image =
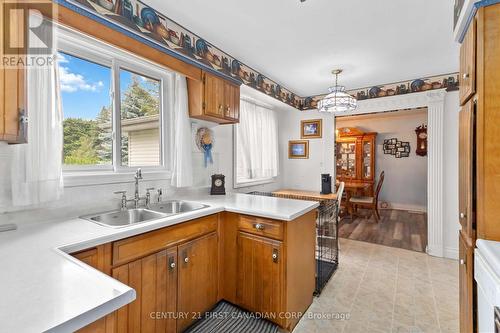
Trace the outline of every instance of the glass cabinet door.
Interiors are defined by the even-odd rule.
[[[363,145],[362,149],[363,155],[362,171],[364,180],[365,179],[372,179],[373,177],[372,154],[373,144],[371,140],[363,140]]]
[[[337,151],[336,160],[337,174],[339,177],[356,178],[356,142],[354,141],[352,142],[341,142],[337,143]]]

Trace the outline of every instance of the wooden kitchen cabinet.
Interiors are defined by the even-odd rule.
[[[475,173],[474,172],[474,162],[475,144],[474,140],[475,136],[475,104],[473,100],[469,100],[461,109],[459,113],[459,198],[459,221],[461,225],[461,230],[464,237],[471,241],[475,240],[474,215],[475,214],[473,205],[474,191],[473,186]]]
[[[17,68],[0,66],[0,141],[5,141],[12,144],[17,143],[26,143],[26,122],[22,122],[26,108],[26,89],[25,85],[26,79],[26,70],[22,67]],[[27,35],[28,29],[24,28],[25,22],[18,20],[11,19],[9,23],[9,43],[24,45],[27,40]],[[24,54],[5,54],[6,57],[25,58]],[[2,22],[0,25],[0,35],[7,29]],[[15,42],[14,37],[18,37],[18,43]],[[0,15],[2,15],[3,8],[0,8]]]
[[[476,20],[473,19],[462,43],[460,50],[460,89],[459,94],[460,104],[463,105],[474,95],[476,86],[475,87],[476,81]]]
[[[176,321],[175,319],[177,303],[177,248],[174,247],[155,253],[121,266],[117,267],[112,270],[112,276],[121,282],[133,288],[136,292],[136,300],[126,306],[119,309],[114,313],[114,325],[117,332],[176,332]],[[156,313],[160,314],[160,318],[150,315]],[[168,318],[169,314],[173,317]]]
[[[236,293],[238,305],[246,309],[260,313],[266,316],[274,316],[281,322],[279,315],[283,310],[283,301],[284,297],[283,290],[283,249],[282,242],[271,239],[253,235],[243,232],[239,232],[237,242],[237,256],[238,260]]]
[[[75,258],[85,263],[90,266],[99,270],[107,274],[111,273],[110,272],[110,244],[106,244],[72,254]],[[79,333],[102,333],[111,332],[111,327],[108,323],[109,319],[108,317],[104,317],[77,331]]]
[[[459,306],[460,310],[460,333],[469,333],[474,331],[474,311],[475,307],[474,290],[473,263],[474,258],[473,255],[473,248],[472,243],[469,243],[462,233],[460,233],[459,242],[459,258],[460,262],[459,269],[459,296],[460,302]]]
[[[229,253],[225,256],[226,260],[221,263],[221,280],[225,282],[222,297],[248,310],[264,314],[287,331],[292,331],[300,318],[299,313],[304,313],[312,302],[315,285],[316,262],[315,257],[316,231],[315,233],[316,211],[312,211],[292,221],[287,222],[240,214],[226,213],[223,226],[222,245],[225,251]],[[296,316],[287,318],[285,314]]]
[[[249,310],[274,316],[270,319],[287,331],[292,331],[300,318],[299,313],[304,313],[312,302],[315,285],[315,273],[316,211],[313,210],[289,222],[227,212],[215,214],[119,240],[72,254],[78,259],[96,268],[136,290],[136,299],[131,303],[84,328],[79,332],[156,332],[171,333],[182,332],[197,319],[223,299]],[[295,317],[284,317],[288,313]]]
[[[219,123],[220,124],[230,124],[239,122],[240,87],[219,77],[203,71],[201,80],[188,79],[189,111],[190,117]]]
[[[218,291],[218,247],[217,234],[213,233],[183,244],[178,247],[179,274],[178,279],[178,304],[177,311],[180,313],[187,313],[188,317],[179,318],[177,331],[181,332],[185,329],[195,320],[213,307],[217,303]]]

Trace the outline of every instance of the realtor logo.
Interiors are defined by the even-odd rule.
[[[15,67],[36,65],[41,66],[45,65],[52,60],[54,35],[53,34],[53,25],[51,20],[46,18],[54,17],[54,5],[51,1],[45,0],[0,0],[2,24],[0,28],[1,34],[1,53],[2,57],[0,66],[5,67]]]

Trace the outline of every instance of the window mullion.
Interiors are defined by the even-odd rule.
[[[116,172],[121,166],[121,140],[121,101],[120,80],[119,65],[116,60],[113,60],[112,71],[113,75],[112,82],[113,90],[112,88],[113,108],[113,167]]]

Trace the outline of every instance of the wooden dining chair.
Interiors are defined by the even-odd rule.
[[[354,196],[350,198],[349,202],[352,206],[352,220],[354,221],[356,212],[358,207],[363,208],[371,209],[372,213],[368,218],[373,215],[377,223],[378,223],[380,219],[380,215],[378,211],[378,199],[379,195],[384,179],[385,174],[383,170],[380,174],[376,189],[375,196]]]

